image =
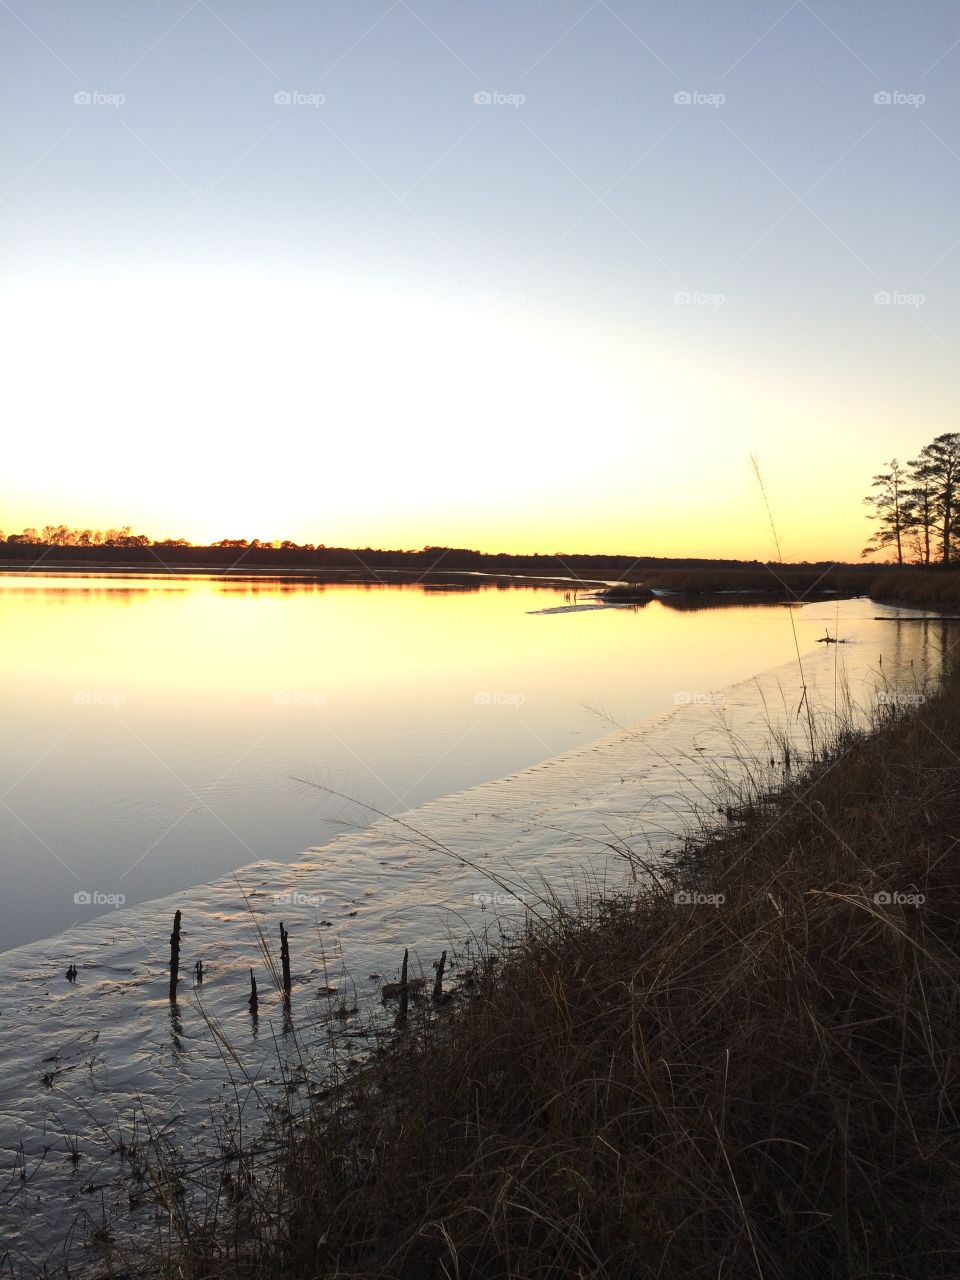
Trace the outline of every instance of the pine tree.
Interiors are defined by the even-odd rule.
[[[911,463],[913,486],[928,486],[933,517],[931,524],[939,529],[941,561],[944,567],[948,567],[960,517],[960,433],[942,433],[920,451],[918,458]]]
[[[864,558],[876,551],[893,546],[896,550],[897,563],[903,565],[904,543],[909,526],[911,507],[908,491],[908,473],[895,457],[887,465],[889,469],[874,476],[872,482],[874,492],[864,497],[864,503],[872,507],[870,519],[877,521],[877,526],[861,554]]]

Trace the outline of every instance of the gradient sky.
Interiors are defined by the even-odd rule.
[[[304,3],[0,0],[0,313],[1,527],[130,524],[155,536],[292,538],[334,544],[766,556],[774,553],[749,454],[759,455],[787,558],[856,558],[869,530],[859,501],[880,464],[956,427],[960,315],[960,9],[954,1],[582,0],[338,0]]]

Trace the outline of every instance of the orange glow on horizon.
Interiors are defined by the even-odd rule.
[[[199,544],[227,537],[394,549],[439,545],[518,554],[565,553],[773,559],[777,554],[749,456],[759,454],[786,560],[856,560],[871,530],[860,504],[872,474],[893,452],[907,457],[930,432],[905,439],[897,404],[836,401],[825,419],[804,398],[804,370],[783,368],[781,381],[752,365],[723,362],[708,344],[672,346],[654,326],[602,331],[553,313],[511,312],[333,283],[309,287],[272,280],[71,281],[11,289],[0,301],[0,337],[8,357],[3,397],[9,431],[0,496],[0,528],[10,532],[48,521],[83,528],[127,524],[153,538],[182,537]],[[871,420],[869,453],[847,422]],[[47,377],[52,358],[62,371],[56,380]]]

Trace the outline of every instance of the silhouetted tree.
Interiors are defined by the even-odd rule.
[[[934,489],[930,480],[918,472],[914,464],[910,464],[913,468],[910,478],[910,486],[906,494],[908,505],[907,523],[910,533],[910,545],[914,560],[922,565],[929,565],[931,561],[931,545],[936,519],[934,507]]]
[[[931,527],[939,527],[941,543],[940,551],[942,564],[946,567],[950,565],[952,547],[957,531],[960,496],[960,432],[942,433],[921,450],[918,458],[911,463],[914,486],[928,487],[931,512]]]
[[[897,564],[903,564],[903,546],[908,527],[910,508],[908,493],[908,476],[905,469],[895,457],[887,464],[889,469],[874,476],[872,482],[874,492],[864,497],[864,503],[872,507],[870,519],[877,521],[877,526],[860,556],[865,557],[876,551],[892,546],[896,549]]]

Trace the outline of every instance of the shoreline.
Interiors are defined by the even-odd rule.
[[[464,569],[430,570],[387,568],[365,571],[351,567],[304,568],[295,565],[276,567],[267,566],[177,565],[142,563],[117,564],[73,561],[24,566],[17,563],[0,561],[0,575],[47,577],[51,576],[172,578],[189,577],[206,577],[234,581],[307,581],[331,584],[359,584],[400,585],[409,580],[414,584],[452,583],[456,585],[518,585],[563,588],[575,583],[586,588],[599,588],[609,584],[603,579],[581,579],[543,575],[507,574]]]
[[[298,1213],[253,1200],[266,1216],[256,1232],[228,1210],[217,1256],[220,1275],[301,1278],[330,1275],[382,1280],[448,1276],[451,1256],[462,1274],[519,1277],[601,1275],[606,1278],[775,1275],[784,1280],[879,1275],[948,1280],[960,1265],[960,1228],[954,1211],[960,1180],[958,981],[960,977],[960,895],[952,869],[958,808],[954,787],[928,785],[950,753],[960,760],[960,676],[954,668],[934,695],[908,714],[883,715],[868,733],[840,725],[830,750],[772,790],[755,776],[734,788],[725,823],[704,827],[641,885],[573,904],[547,902],[548,914],[502,946],[485,950],[452,1009],[426,1004],[378,1042],[378,1057],[339,1084],[270,1166]],[[214,1255],[174,1255],[187,1277],[203,1276]]]
[[[504,922],[523,920],[522,906],[500,905],[503,883],[521,897],[547,879],[560,886],[589,873],[605,883],[625,874],[625,863],[609,846],[611,825],[623,842],[638,841],[652,852],[672,846],[695,817],[717,769],[738,769],[714,707],[691,705],[673,709],[525,771],[422,806],[411,820],[430,837],[426,844],[388,825],[348,835],[289,864],[254,863],[241,877],[272,944],[278,919],[286,921],[292,938],[294,1023],[321,1047],[333,1032],[344,1040],[344,1060],[393,1019],[380,997],[380,984],[395,979],[404,948],[410,947],[415,973],[430,977],[432,963],[464,933],[481,941]],[[259,965],[251,918],[230,877],[81,925],[67,953],[63,934],[3,954],[8,984],[0,994],[0,1033],[22,1032],[8,1045],[0,1105],[26,1143],[27,1159],[40,1160],[30,1135],[41,1130],[49,1102],[63,1122],[84,1133],[86,1160],[101,1159],[89,1130],[91,1114],[113,1129],[144,1105],[156,1124],[198,1133],[205,1123],[225,1123],[232,1105],[230,1074],[193,1003],[197,996],[235,1050],[243,1074],[293,1070],[305,1044],[291,1039],[261,967],[260,1046],[247,1009],[248,965]],[[729,713],[747,741],[766,734],[767,707],[796,704],[794,663],[732,685]],[[184,975],[202,957],[207,974],[201,993],[183,983],[179,1015],[172,1021],[166,997],[167,941],[174,907],[184,909]],[[54,1171],[48,1161],[30,1184],[31,1196],[50,1195],[50,1211],[59,1222],[61,1192],[69,1187],[69,1163]],[[826,706],[833,690],[834,660],[808,653],[808,686]],[[49,1099],[32,1083],[42,1061],[55,1061],[54,1094]],[[318,909],[294,905],[293,895],[326,890],[332,882],[337,893]],[[69,960],[80,967],[76,987],[62,979]],[[334,985],[337,994],[316,1004],[313,990]],[[100,1060],[88,1095],[84,1063]],[[490,897],[494,910],[468,905],[479,893]],[[455,848],[468,862],[453,865],[442,847]],[[311,1078],[322,1074],[322,1064],[309,1056]],[[293,1056],[278,1064],[274,1044]],[[869,653],[861,649],[858,664],[869,671]],[[338,1010],[360,1010],[340,1021]],[[320,915],[332,928],[316,928]]]
[[[3,952],[0,1027],[6,1043],[0,1081],[0,1141],[6,1167],[16,1170],[20,1139],[31,1177],[25,1187],[10,1179],[4,1225],[19,1261],[48,1257],[53,1275],[63,1261],[56,1252],[66,1214],[78,1213],[77,1240],[90,1233],[102,1211],[100,1193],[80,1194],[64,1132],[83,1135],[81,1170],[101,1165],[111,1196],[123,1195],[129,1168],[101,1134],[122,1132],[125,1144],[137,1142],[145,1113],[159,1132],[190,1133],[200,1145],[230,1121],[238,1084],[249,1106],[261,1110],[251,1088],[273,1098],[287,1070],[322,1079],[332,1035],[346,1061],[393,1018],[379,988],[397,979],[404,948],[411,948],[412,972],[429,979],[438,956],[523,922],[525,900],[548,881],[565,893],[587,876],[609,884],[628,873],[611,843],[611,830],[651,851],[668,849],[692,821],[729,742],[716,706],[694,703],[677,707],[519,773],[430,803],[405,816],[424,837],[388,822],[343,836],[286,864],[252,863],[240,877],[272,948],[281,919],[291,935],[293,982],[292,1033],[259,956],[254,923],[231,876],[83,924],[74,931]],[[768,707],[795,702],[792,663],[733,685],[727,715],[747,739],[764,736]],[[182,983],[175,1017],[168,1001],[169,934],[174,909],[183,910]],[[833,663],[811,654],[807,685],[825,702],[832,698]],[[259,1025],[253,1023],[247,1001],[251,964],[260,983]],[[208,1015],[233,1049],[231,1069],[205,1022]],[[145,1225],[122,1202],[113,1208],[126,1231]],[[197,959],[204,961],[205,979],[200,990],[188,980]],[[76,984],[63,977],[69,963],[79,966]],[[28,1194],[31,1214],[19,1215],[20,1194]],[[448,966],[454,981],[468,965]],[[195,1158],[208,1170],[212,1152]],[[300,1084],[291,1100],[311,1095]]]
[[[550,589],[605,592],[639,608],[653,599],[688,607],[699,601],[761,601],[802,603],[868,597],[875,602],[916,608],[960,609],[960,570],[944,570],[940,566],[767,564],[656,560],[650,557],[568,556],[507,556],[433,549],[440,552],[329,551],[291,555],[263,547],[236,556],[233,550],[195,560],[189,553],[216,550],[208,548],[181,548],[148,558],[125,555],[126,548],[100,548],[98,554],[84,556],[74,547],[51,547],[38,557],[0,558],[0,577],[140,577],[148,579],[211,577],[222,581],[378,585],[418,585],[425,589],[475,589],[524,585]]]

